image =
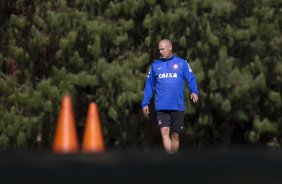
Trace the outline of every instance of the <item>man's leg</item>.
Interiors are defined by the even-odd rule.
[[[164,148],[167,153],[172,153],[172,142],[170,136],[170,132],[169,134],[170,128],[168,127],[163,127],[161,128],[160,128],[162,139],[163,144]]]
[[[179,137],[180,133],[183,129],[184,121],[184,111],[175,111],[171,113],[172,115],[172,124],[170,129],[171,133],[171,141],[172,151],[173,153],[177,153],[179,149]]]
[[[170,128],[171,116],[171,115],[169,111],[158,111],[156,112],[157,116],[158,124],[160,128],[160,132],[162,137],[163,146],[166,152],[168,153],[172,153],[171,148]]]
[[[177,153],[179,149],[179,134],[178,133],[172,132],[171,137],[171,149],[172,153]]]

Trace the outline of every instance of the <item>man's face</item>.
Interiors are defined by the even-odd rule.
[[[161,41],[159,44],[159,52],[162,58],[165,59],[169,59],[172,55],[172,49],[169,43],[164,41]]]

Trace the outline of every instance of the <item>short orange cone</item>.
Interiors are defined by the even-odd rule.
[[[71,97],[66,95],[67,96],[64,96],[61,102],[61,108],[59,114],[53,145],[53,152],[58,153],[73,153],[78,151],[78,142],[76,128],[73,111]]]
[[[101,153],[105,151],[104,144],[100,120],[98,108],[96,103],[93,102],[89,104],[87,116],[83,138],[82,147],[82,151],[86,153]]]

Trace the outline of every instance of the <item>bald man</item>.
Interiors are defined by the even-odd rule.
[[[144,96],[142,102],[142,109],[145,116],[149,118],[149,105],[152,98],[155,92],[155,107],[157,118],[157,122],[160,129],[164,149],[168,153],[177,153],[179,149],[179,135],[183,130],[184,122],[185,98],[184,100],[185,92],[184,94],[185,80],[189,88],[191,94],[190,98],[195,104],[198,100],[198,89],[195,77],[187,61],[173,54],[172,43],[168,39],[164,39],[159,42],[158,48],[161,58],[153,62],[149,71],[146,81],[144,91]]]

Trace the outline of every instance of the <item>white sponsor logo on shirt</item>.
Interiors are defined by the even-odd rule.
[[[158,77],[161,78],[177,78],[177,73],[161,73],[163,74],[159,74]]]

